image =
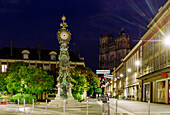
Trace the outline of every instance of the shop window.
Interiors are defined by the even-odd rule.
[[[165,103],[165,81],[159,81],[161,82],[157,82],[157,89],[158,93],[157,91],[157,98],[158,96],[157,100],[158,102],[162,102]]]
[[[151,100],[150,99],[150,84],[146,84],[145,87],[145,101]]]
[[[7,65],[2,65],[2,72],[7,72]]]

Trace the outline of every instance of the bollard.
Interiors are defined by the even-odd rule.
[[[150,100],[148,100],[148,115],[150,115]]]
[[[32,99],[32,112],[34,109],[34,99]]]
[[[47,98],[46,100],[46,113],[47,111]]]
[[[87,115],[88,115],[88,99],[87,101]]]
[[[24,100],[24,112],[25,110],[25,98]]]
[[[18,100],[18,111],[19,109],[19,98]]]
[[[64,99],[63,110],[64,115],[65,113],[65,101]]]
[[[103,115],[104,115],[104,103],[102,101],[102,103],[103,113],[102,111]]]
[[[118,107],[117,98],[116,101],[116,110],[115,115],[117,115],[117,105]]]
[[[110,115],[110,109],[109,100],[108,103],[108,115]]]

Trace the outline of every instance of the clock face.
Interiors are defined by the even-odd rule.
[[[60,35],[60,37],[64,40],[66,40],[68,37],[68,33],[66,32],[62,32]]]

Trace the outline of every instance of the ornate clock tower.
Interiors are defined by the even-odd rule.
[[[60,48],[59,61],[59,75],[57,80],[58,82],[57,86],[58,88],[58,96],[64,97],[64,99],[66,99],[71,96],[72,98],[71,87],[71,79],[69,70],[70,64],[70,58],[68,50],[68,47],[69,49],[68,45],[71,38],[71,34],[66,27],[68,26],[66,22],[65,23],[66,17],[64,16],[62,17],[63,23],[60,24],[60,25],[62,28],[58,31],[57,36],[58,40],[60,44]]]
[[[71,84],[71,78],[69,69],[70,67],[70,58],[68,50],[68,45],[71,38],[71,34],[68,29],[65,28],[68,26],[66,22],[65,23],[66,18],[64,15],[62,18],[63,22],[60,25],[62,28],[58,31],[57,36],[60,46],[60,53],[58,58],[59,60],[59,75],[57,79],[57,83],[58,82],[56,86],[58,87],[58,94],[56,94],[56,98],[50,102],[48,106],[51,107],[63,107],[63,100],[67,101],[65,102],[66,106],[76,106],[81,105],[78,101],[73,98],[71,90],[72,85]]]

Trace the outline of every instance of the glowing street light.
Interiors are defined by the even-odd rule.
[[[135,64],[137,66],[141,65],[140,64],[140,61],[136,61]]]
[[[120,77],[123,77],[123,74],[120,74]]]
[[[133,71],[129,68],[126,70],[129,72]]]
[[[164,39],[164,43],[169,46],[170,46],[170,36],[168,36]]]

